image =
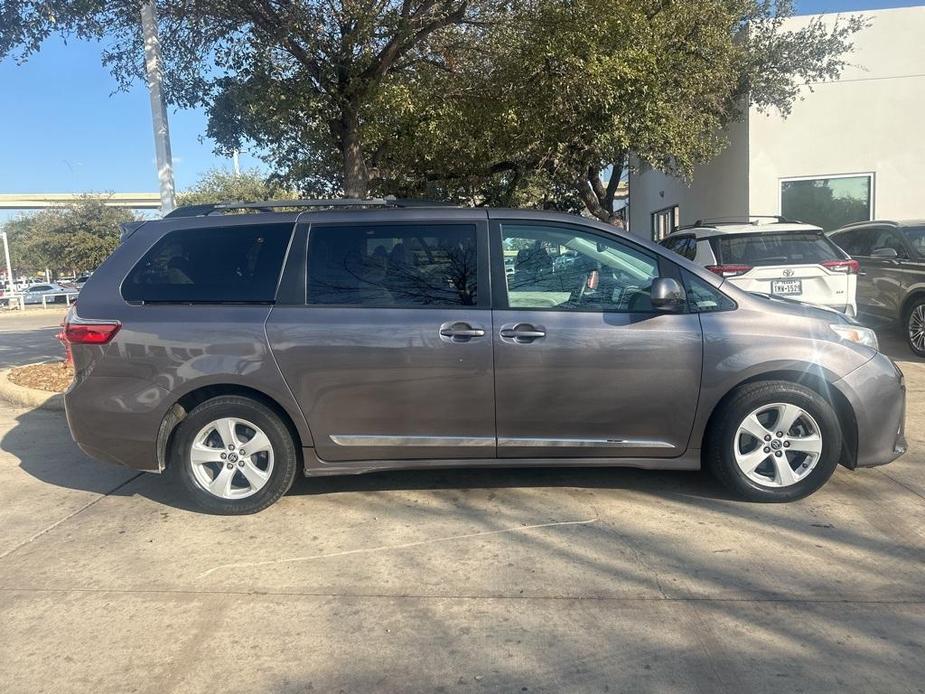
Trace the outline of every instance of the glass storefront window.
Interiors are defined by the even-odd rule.
[[[872,200],[873,178],[872,174],[837,176],[781,180],[781,214],[786,218],[817,225],[827,231],[833,230],[852,222],[871,220],[872,216]]]

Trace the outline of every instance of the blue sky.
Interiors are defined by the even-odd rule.
[[[0,193],[33,192],[89,192],[93,191],[144,192],[157,190],[150,111],[146,90],[139,84],[126,93],[115,92],[115,83],[99,60],[100,49],[96,44],[78,41],[63,42],[56,39],[48,41],[41,51],[21,66],[10,59],[0,62],[0,92],[4,96],[0,110]],[[205,139],[205,118],[203,112],[171,110],[170,122],[177,188],[182,189],[193,183],[202,172],[214,167],[230,167],[230,161],[213,155],[213,143]],[[899,0],[797,0],[797,11],[802,14],[908,6],[922,3]],[[259,166],[259,162],[245,155],[241,164],[246,167]]]

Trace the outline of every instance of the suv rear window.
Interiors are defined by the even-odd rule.
[[[314,226],[310,230],[308,257],[308,303],[315,305],[340,305],[376,307],[451,306],[475,306],[477,301],[477,258],[476,229],[474,225],[444,224],[438,225]]]
[[[268,224],[188,229],[169,232],[150,249],[129,273],[122,285],[122,296],[127,301],[193,303],[255,303],[273,302],[282,265],[293,227],[292,222],[284,224]]]
[[[727,236],[712,237],[711,242],[721,264],[737,264],[753,266],[763,266],[793,264],[815,264],[823,261],[844,258],[845,254],[833,243],[821,233],[788,232],[778,233],[761,232],[749,234],[731,234]]]

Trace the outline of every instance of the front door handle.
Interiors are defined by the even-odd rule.
[[[511,339],[515,342],[522,344],[531,342],[538,339],[546,337],[546,331],[541,327],[526,323],[519,323],[514,325],[502,326],[500,333],[501,338]]]
[[[485,330],[476,326],[473,326],[468,323],[460,321],[443,323],[440,327],[439,333],[442,339],[449,342],[466,342],[474,338],[483,337],[485,334]]]

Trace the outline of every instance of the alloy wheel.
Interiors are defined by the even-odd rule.
[[[225,417],[211,422],[201,429],[194,439],[189,452],[189,459],[195,481],[206,491],[221,499],[241,499],[253,495],[265,486],[273,472],[274,456],[272,444],[266,434],[253,423],[239,418]]]
[[[925,304],[917,304],[910,313],[908,323],[908,333],[910,341],[914,348],[921,352],[925,352]]]
[[[823,443],[819,427],[814,418],[804,409],[791,403],[774,403],[759,407],[746,416],[737,429],[733,444],[735,461],[741,471],[749,480],[766,487],[787,487],[799,483],[811,473],[821,458]]]

